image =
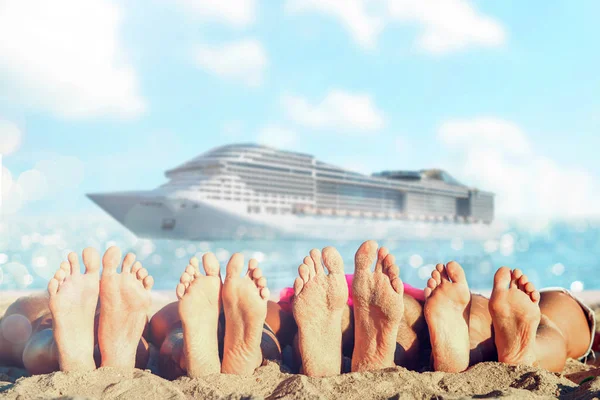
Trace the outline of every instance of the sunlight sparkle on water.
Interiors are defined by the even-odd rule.
[[[580,281],[573,281],[570,286],[570,290],[573,292],[579,292],[583,291],[584,287],[584,283]]]
[[[429,279],[431,276],[432,271],[435,269],[435,265],[431,264],[427,264],[419,268],[418,273],[419,278],[423,280]]]
[[[418,254],[413,254],[409,259],[409,265],[413,268],[419,268],[423,263],[423,257]]]
[[[563,264],[561,263],[555,263],[551,268],[551,270],[554,275],[559,276],[563,274],[565,270],[565,268]]]

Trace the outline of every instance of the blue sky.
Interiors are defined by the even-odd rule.
[[[288,0],[277,2],[250,0],[55,1],[45,5],[35,1],[5,0],[0,7],[0,150],[3,154],[3,214],[26,215],[84,213],[96,209],[83,193],[104,191],[152,189],[165,181],[163,172],[215,146],[232,142],[259,142],[313,154],[322,160],[367,173],[384,169],[443,168],[465,183],[496,192],[499,215],[587,216],[600,214],[597,151],[600,145],[600,54],[597,50],[599,1],[566,2],[369,0]]]

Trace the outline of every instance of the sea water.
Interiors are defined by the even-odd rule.
[[[155,289],[173,291],[191,256],[201,257],[204,252],[213,252],[221,263],[222,272],[232,252],[241,252],[247,262],[251,257],[258,260],[273,292],[292,284],[302,260],[312,248],[335,246],[343,258],[347,273],[353,270],[354,254],[361,242],[357,241],[340,242],[319,240],[203,241],[159,240],[139,238],[109,217],[35,218],[16,218],[0,221],[0,291],[45,289],[47,283],[69,252],[74,251],[80,254],[83,248],[90,246],[102,251],[113,245],[119,246],[124,253],[132,251],[155,278]],[[456,260],[465,268],[471,289],[491,289],[494,270],[504,265],[514,268],[521,268],[538,287],[561,286],[575,291],[600,289],[600,221],[583,220],[571,221],[554,221],[543,219],[501,221],[494,222],[494,235],[480,238],[464,238],[451,233],[445,238],[418,237],[403,241],[380,240],[378,244],[386,246],[396,257],[402,280],[414,286],[423,288],[435,264]]]

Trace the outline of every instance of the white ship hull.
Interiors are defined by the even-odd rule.
[[[493,236],[496,229],[488,224],[476,223],[463,224],[449,221],[413,221],[375,217],[360,217],[329,215],[300,215],[296,214],[276,215],[265,213],[249,214],[245,203],[183,199],[179,197],[159,196],[152,192],[128,192],[109,194],[91,194],[87,196],[124,226],[140,237],[191,240],[217,240],[246,239],[250,240],[279,239],[382,240],[426,238],[483,238]]]

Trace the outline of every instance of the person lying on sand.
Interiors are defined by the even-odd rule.
[[[244,325],[252,329],[235,329],[237,339],[245,338],[237,353],[246,355],[240,362],[243,373],[250,374],[264,358],[279,359],[281,348],[293,343],[303,373],[312,376],[335,375],[341,373],[343,354],[351,358],[350,371],[375,370],[399,365],[411,369],[422,369],[431,362],[434,370],[457,373],[479,362],[496,360],[512,364],[534,365],[556,372],[562,371],[567,357],[580,358],[589,354],[594,328],[593,313],[563,289],[539,292],[521,271],[503,267],[496,272],[491,299],[470,292],[463,269],[458,263],[438,264],[424,291],[402,283],[393,255],[373,241],[362,243],[356,254],[354,276],[344,276],[343,260],[335,248],[327,247],[321,251],[314,249],[304,259],[292,288],[283,291],[280,302],[264,301],[262,274],[251,259],[245,278],[248,300],[237,307],[244,307]],[[236,340],[227,340],[227,327],[224,334],[215,328],[221,307],[217,297],[220,284],[218,260],[210,253],[203,256],[204,275],[200,273],[198,260],[192,259],[176,289],[180,302],[167,305],[153,317],[150,323],[153,338],[161,350],[161,370],[171,378],[187,373],[190,377],[219,372],[217,343],[235,344]],[[237,280],[242,266],[241,255],[234,255],[227,266],[228,274]],[[228,306],[224,294],[223,303],[226,318]],[[221,371],[226,372],[226,364],[224,356]],[[259,343],[259,326],[264,326]],[[226,276],[223,292],[228,285]],[[189,304],[195,304],[191,313]]]
[[[351,371],[375,370],[400,365],[410,369],[428,363],[430,353],[434,371],[460,372],[477,363],[485,361],[499,361],[504,363],[536,366],[555,372],[562,372],[567,358],[584,358],[590,353],[595,329],[594,313],[564,289],[550,289],[540,293],[520,270],[503,267],[497,270],[490,299],[470,292],[464,271],[458,263],[438,264],[422,293],[402,283],[394,258],[385,247],[379,248],[376,242],[369,241],[362,244],[356,254],[353,280],[346,280],[341,256],[333,247],[327,247],[321,252],[313,249],[299,268],[299,277],[294,281],[293,297],[287,292],[279,305],[292,312],[298,327],[297,341],[303,372],[311,377],[340,374],[343,349],[352,349]],[[350,323],[344,322],[345,316],[352,315]]]
[[[236,374],[251,374],[263,361],[263,353],[275,359],[280,357],[280,348],[274,335],[267,326],[263,331],[269,293],[265,279],[255,260],[250,260],[246,275],[240,276],[243,259],[240,254],[234,254],[228,264],[225,281],[222,285],[218,262],[212,252],[203,257],[206,276],[199,274],[197,258],[192,259],[177,288],[177,294],[180,300],[158,312],[149,329],[147,314],[151,299],[150,293],[154,280],[130,252],[123,260],[120,274],[117,270],[121,257],[120,249],[113,246],[106,251],[102,260],[103,269],[100,274],[100,257],[94,248],[86,248],[83,252],[84,273],[81,273],[77,255],[71,252],[48,284],[48,293],[21,297],[9,306],[0,323],[0,363],[26,368],[31,374],[42,374],[57,371],[92,370],[99,366],[134,368],[145,368],[149,358],[148,338],[158,342],[165,341],[160,324],[172,328],[166,319],[170,318],[173,304],[177,305],[181,316],[178,330],[186,333],[186,340],[180,335],[180,342],[176,342],[177,328],[170,330],[170,340],[160,351],[171,355],[163,367],[165,375],[174,377],[182,374],[181,368],[191,376],[220,372]],[[222,309],[227,328],[220,346],[217,345],[218,325]],[[176,365],[170,362],[176,354],[167,346],[173,343],[181,349]]]
[[[496,360],[513,364],[534,365],[558,372],[562,370],[567,357],[583,357],[589,352],[594,322],[587,309],[562,289],[539,293],[520,271],[501,267],[496,274],[491,299],[470,293],[463,270],[458,263],[438,264],[425,290],[421,291],[402,283],[393,255],[373,241],[362,243],[356,254],[354,276],[347,280],[341,257],[335,248],[315,249],[304,259],[292,291],[284,291],[280,303],[270,301],[265,279],[255,260],[250,260],[246,273],[242,277],[243,257],[235,253],[227,264],[225,281],[221,284],[219,263],[211,252],[203,256],[201,273],[198,259],[192,258],[175,291],[180,301],[164,306],[150,321],[147,338],[160,348],[160,374],[172,379],[181,375],[200,376],[219,372],[250,374],[266,359],[280,359],[283,346],[294,344],[303,373],[312,376],[335,375],[342,371],[342,353],[352,357],[350,371],[374,370],[399,365],[412,369],[427,365],[431,357],[435,371],[458,372],[478,362]],[[120,275],[116,271],[122,254],[114,246],[104,254],[102,278],[99,271],[99,255],[92,249],[84,250],[83,256],[86,272],[81,275],[76,255],[71,253],[49,284],[50,298],[36,296],[19,299],[8,309],[3,322],[3,332],[15,331],[22,319],[8,319],[20,315],[34,328],[29,341],[17,347],[0,334],[0,360],[17,365],[23,364],[31,373],[45,373],[58,370],[94,369],[94,316],[99,309],[97,337],[102,366],[145,367],[148,357],[147,343],[143,336],[152,279],[130,253],[124,258]]]
[[[106,251],[102,259],[102,272],[100,272],[100,256],[94,248],[85,248],[82,255],[85,270],[82,274],[77,254],[73,253],[68,254],[68,262],[63,262],[48,285],[48,293],[18,298],[7,310],[2,321],[2,333],[0,337],[0,361],[26,369],[33,374],[49,373],[55,371],[92,370],[98,366],[124,367],[128,368],[139,367],[144,368],[148,360],[148,343],[141,337],[147,323],[147,312],[150,305],[150,291],[154,283],[153,279],[133,254],[129,254],[122,260],[121,273],[117,271],[121,258],[121,251],[115,245]],[[20,338],[15,336],[16,332],[21,332]],[[98,350],[95,357],[95,344]]]

